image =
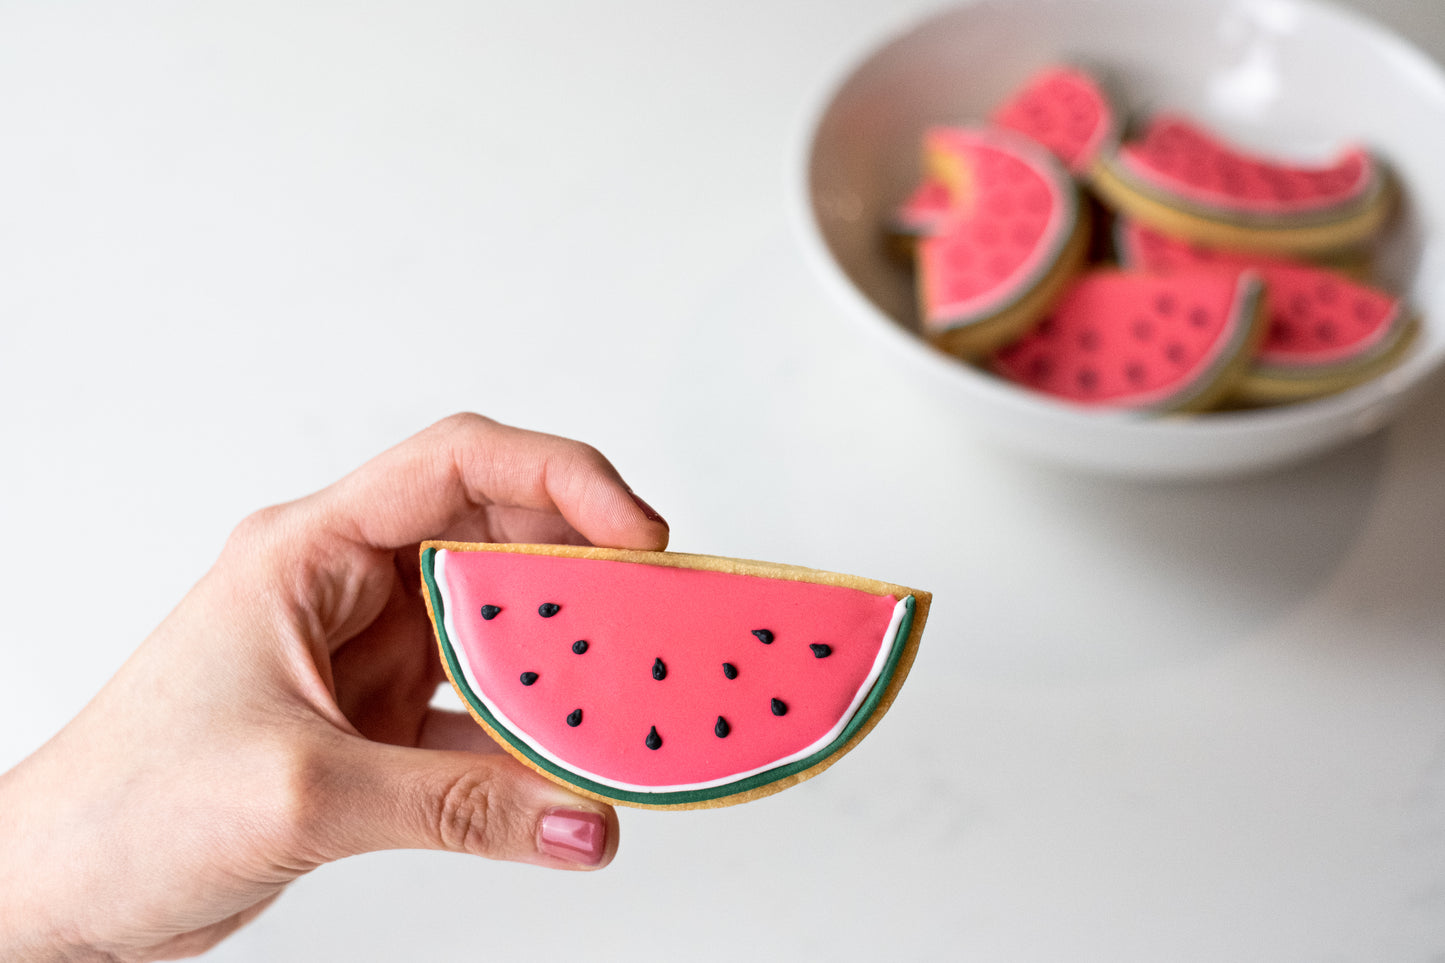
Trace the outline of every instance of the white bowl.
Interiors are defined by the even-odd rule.
[[[1022,453],[1071,467],[1124,476],[1193,478],[1239,474],[1287,464],[1376,430],[1413,398],[1445,359],[1445,88],[1445,75],[1428,57],[1363,16],[1313,0],[980,0],[930,17],[876,48],[831,87],[808,125],[797,203],[806,249],[845,306],[924,379],[965,424]],[[1405,202],[1382,245],[1376,268],[1383,284],[1407,293],[1426,321],[1413,353],[1394,371],[1340,395],[1273,409],[1148,420],[1093,414],[1026,392],[935,350],[917,336],[908,275],[888,259],[878,236],[886,214],[918,179],[920,134],[930,124],[980,119],[1030,72],[1059,59],[1097,67],[1107,74],[1126,112],[1174,106],[1254,149],[1312,155],[1352,139],[1371,144],[1393,165],[1405,188]]]

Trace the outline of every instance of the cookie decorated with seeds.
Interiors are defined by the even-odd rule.
[[[821,772],[856,745],[884,715],[909,672],[932,596],[894,584],[798,567],[720,557],[566,546],[428,542],[421,549],[424,593],[447,674],[471,714],[508,752],[538,772],[583,794],[620,805],[665,809],[720,807],[770,795]]]
[[[1018,385],[1085,408],[1159,414],[1208,410],[1230,395],[1242,379],[1264,331],[1263,284],[1253,271],[1207,271],[1178,274],[1154,274],[1101,269],[1086,273],[1067,290],[1057,306],[1036,328],[992,357],[991,370]]]

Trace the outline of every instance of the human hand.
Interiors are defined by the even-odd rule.
[[[290,881],[331,860],[385,848],[432,848],[573,869],[603,867],[617,851],[618,827],[614,810],[547,781],[505,754],[466,716],[428,706],[444,677],[419,589],[417,542],[426,539],[584,543],[658,551],[668,543],[667,523],[629,491],[607,459],[585,445],[462,414],[436,424],[315,495],[258,512],[240,524],[209,571],[79,715],[49,742],[0,780],[0,960],[161,960],[200,953],[260,913]]]

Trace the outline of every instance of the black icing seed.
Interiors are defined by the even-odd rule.
[[[814,656],[820,659],[825,658],[832,654],[832,649],[830,645],[821,643],[814,643],[809,646]]]
[[[658,734],[655,726],[653,726],[645,740],[645,745],[652,750],[656,750],[660,748],[662,744],[662,740]]]
[[[728,736],[730,732],[730,726],[722,716],[718,716],[717,720],[714,727],[714,733],[719,738],[724,738]]]
[[[582,720],[582,711],[579,707],[569,714],[566,718],[567,724],[571,727],[575,727],[579,726]]]
[[[572,645],[572,651],[576,654],[582,655],[588,650],[589,644],[586,640],[577,640]]]
[[[555,603],[548,602],[540,605],[538,609],[539,615],[544,618],[549,618],[557,614],[560,610],[561,606]]]
[[[665,679],[667,674],[666,666],[660,658],[656,658],[652,668],[652,675],[655,680],[661,681]]]
[[[765,629],[752,630],[752,634],[758,638],[764,644],[772,644],[775,638],[772,631]]]
[[[484,620],[493,620],[502,609],[498,606],[489,604],[481,606],[480,613]]]
[[[772,698],[771,703],[771,711],[776,716],[782,716],[786,714],[788,710],[787,705],[781,700],[777,698]]]
[[[538,673],[531,671],[526,671],[521,674],[520,679],[521,683],[525,686],[530,686],[534,684],[539,677]]]
[[[723,672],[726,678],[730,680],[737,678],[738,670],[733,664],[725,662],[723,665]]]

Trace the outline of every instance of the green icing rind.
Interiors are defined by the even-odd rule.
[[[889,656],[878,678],[848,724],[836,738],[821,750],[800,760],[738,780],[707,788],[678,791],[646,792],[626,790],[596,782],[540,756],[490,713],[468,684],[451,641],[446,632],[442,597],[434,576],[435,548],[427,548],[422,555],[422,572],[426,590],[431,600],[434,624],[451,677],[471,709],[511,746],[539,768],[568,783],[611,799],[648,805],[680,805],[693,804],[748,792],[813,768],[844,747],[871,718],[887,692],[910,635],[916,604],[914,596],[904,597],[905,611],[890,646]]]

